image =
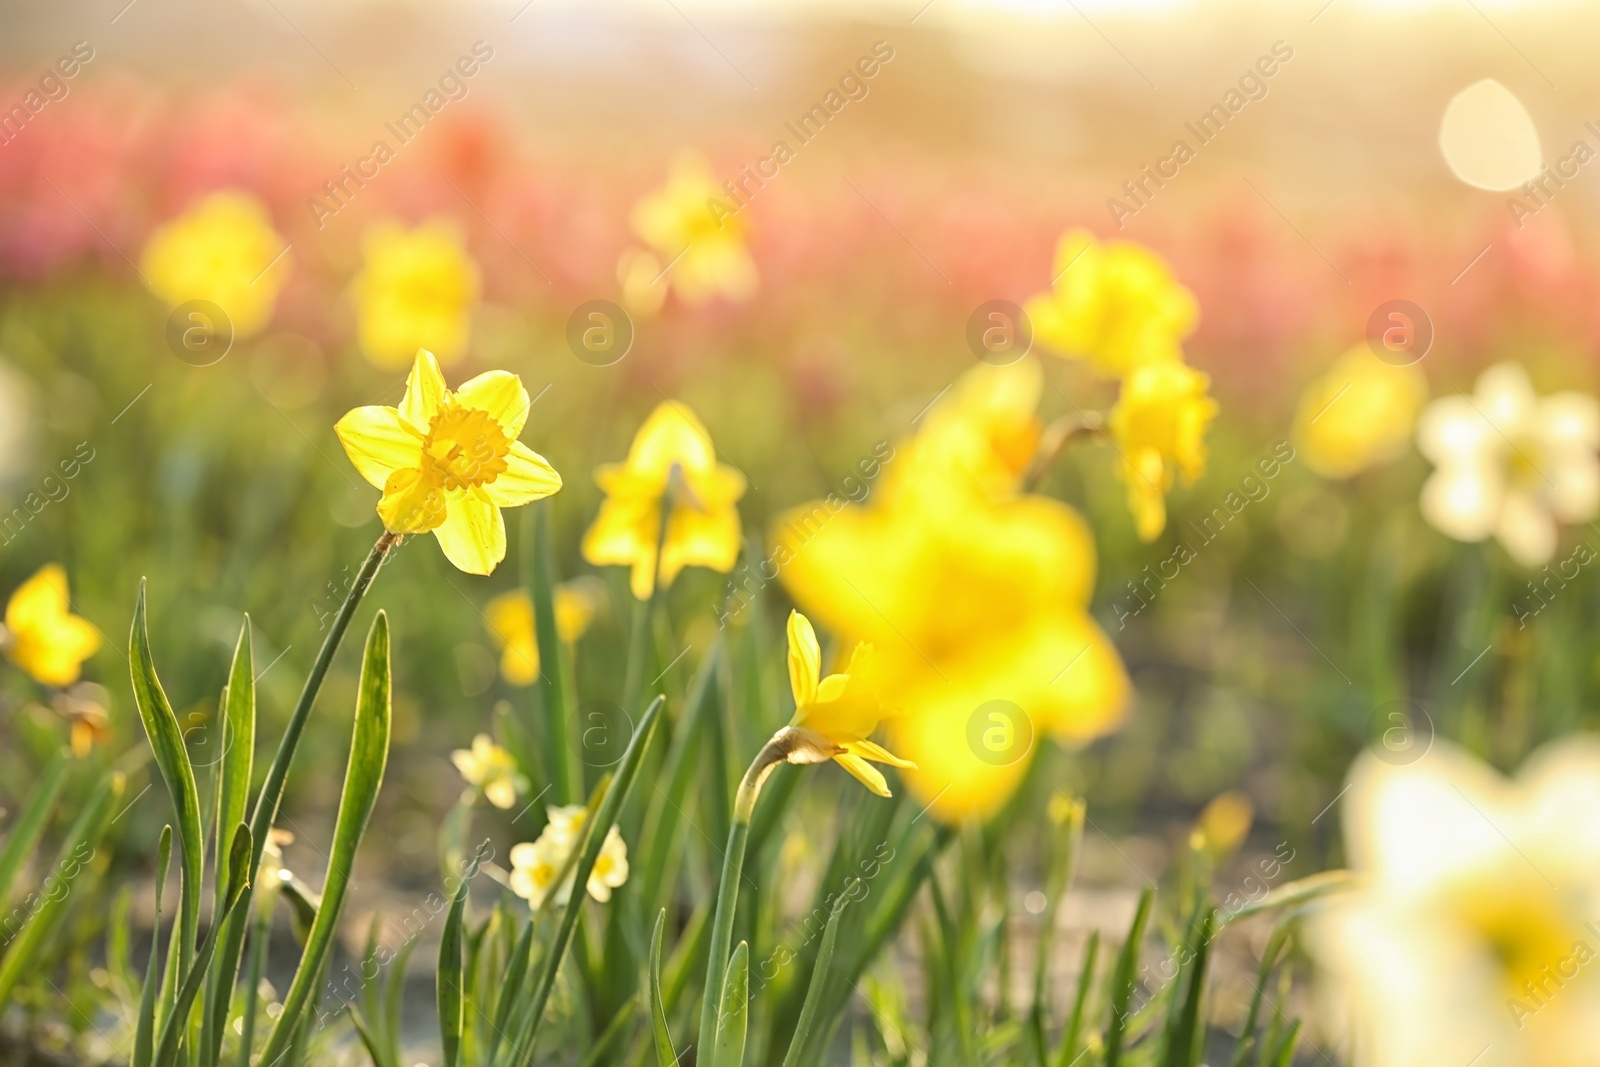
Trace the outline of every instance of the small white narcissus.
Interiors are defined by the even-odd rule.
[[[1311,921],[1309,947],[1320,968],[1333,1032],[1352,1038],[1349,1061],[1362,1067],[1412,1067],[1417,1064],[1531,1065],[1557,1067],[1600,1064],[1600,739],[1578,736],[1552,744],[1534,755],[1512,781],[1442,740],[1410,765],[1395,766],[1370,753],[1358,759],[1342,800],[1345,844],[1356,888],[1331,899]]]
[[[581,842],[582,828],[589,812],[582,804],[547,808],[548,823],[537,841],[515,845],[509,854],[513,869],[510,878],[511,890],[529,901],[531,907],[537,911],[549,896],[572,851]],[[586,884],[589,895],[601,903],[609,901],[613,890],[626,882],[629,872],[626,846],[614,824],[609,830]],[[555,903],[565,905],[570,898],[573,880],[571,875],[555,894]]]
[[[515,803],[519,790],[526,788],[526,780],[518,771],[514,757],[504,748],[494,743],[488,735],[479,733],[474,739],[471,748],[454,750],[451,758],[464,779],[471,785],[481,789],[491,804],[502,809],[509,809]]]
[[[1519,564],[1533,569],[1551,560],[1557,546],[1558,524],[1588,521],[1600,510],[1600,405],[1592,397],[1572,391],[1537,397],[1522,366],[1503,362],[1486,369],[1478,379],[1474,393],[1438,398],[1425,409],[1418,423],[1417,446],[1437,467],[1424,487],[1420,503],[1424,517],[1440,531],[1457,540],[1475,542],[1493,535]]]

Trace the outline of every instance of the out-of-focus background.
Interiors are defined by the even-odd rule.
[[[376,494],[348,464],[331,427],[353,405],[397,402],[406,369],[372,365],[359,350],[354,280],[373,226],[445,219],[482,273],[466,355],[446,371],[452,383],[491,366],[518,372],[537,397],[524,438],[567,478],[552,507],[564,574],[599,573],[611,596],[586,641],[623,643],[631,607],[623,573],[584,565],[576,547],[600,500],[589,469],[622,456],[640,419],[666,395],[689,403],[751,483],[741,520],[757,542],[782,509],[828,492],[880,439],[894,440],[973,358],[965,331],[976,306],[1048,291],[1057,239],[1071,226],[1153,247],[1199,299],[1200,324],[1186,351],[1220,402],[1204,478],[1174,493],[1167,535],[1140,543],[1104,445],[1074,450],[1045,485],[1089,515],[1100,555],[1094,611],[1128,663],[1137,695],[1126,728],[1052,770],[1090,800],[1089,881],[1124,886],[1161,871],[1202,804],[1226,789],[1251,797],[1260,850],[1291,838],[1325,864],[1341,855],[1333,819],[1317,822],[1376,723],[1367,674],[1397,662],[1428,701],[1431,729],[1480,741],[1503,764],[1585,721],[1599,681],[1574,627],[1550,631],[1509,670],[1460,674],[1484,641],[1519,649],[1513,618],[1460,620],[1463,583],[1500,581],[1509,601],[1527,575],[1484,577],[1482,561],[1425,526],[1415,504],[1428,465],[1414,451],[1345,483],[1293,463],[1147,612],[1120,618],[1128,589],[1290,433],[1301,388],[1367,335],[1375,308],[1402,298],[1424,309],[1435,339],[1420,366],[1434,395],[1467,388],[1481,367],[1508,357],[1527,363],[1541,389],[1594,389],[1600,182],[1585,165],[1544,196],[1474,187],[1453,173],[1438,143],[1445,107],[1465,87],[1493,78],[1522,104],[1547,164],[1600,144],[1600,77],[1591,56],[1600,10],[1580,3],[1195,2],[571,3],[542,0],[447,4],[99,1],[11,4],[0,46],[0,120],[0,515],[27,513],[0,537],[0,588],[11,589],[49,560],[65,565],[79,610],[107,639],[85,673],[108,689],[112,752],[140,741],[122,656],[138,578],[148,574],[153,645],[178,716],[209,723],[243,612],[254,618],[265,736],[276,736],[348,578],[377,534]],[[524,514],[511,515],[509,566],[487,580],[455,572],[426,539],[405,545],[372,597],[395,616],[396,746],[381,806],[387,829],[361,859],[398,886],[424,885],[436,872],[436,822],[462,789],[446,755],[483,728],[497,702],[527,699],[499,678],[483,605],[516,583]],[[688,150],[720,181],[737,181],[782,139],[796,151],[738,212],[760,280],[750,298],[634,316],[634,344],[620,363],[592,367],[568,346],[568,318],[587,300],[622,301],[618,257],[638,243],[629,214]],[[269,325],[204,367],[168,345],[168,308],[141,280],[141,254],[155,229],[222,188],[259,197],[286,251],[261,263],[282,285]],[[287,818],[333,807],[348,724],[314,719]],[[59,724],[12,678],[0,775],[22,779]],[[1111,395],[1076,364],[1046,355],[1045,415],[1105,406]],[[690,570],[671,600],[686,632],[708,627],[721,576]],[[791,129],[867,55],[880,61],[821,131],[803,141]],[[578,657],[585,696],[616,697],[617,672]],[[1236,90],[1246,101],[1206,140],[1193,127]],[[36,111],[23,103],[66,55],[79,60]],[[392,127],[431,94],[444,102],[405,140]],[[1159,188],[1145,177],[1182,141],[1195,150]],[[359,186],[345,177],[381,140],[394,151]],[[356,680],[342,659],[323,701],[346,707]],[[1598,600],[1581,588],[1551,609],[1576,623]],[[129,825],[152,840],[165,813],[134,807]],[[43,482],[71,455],[83,462],[70,481]]]

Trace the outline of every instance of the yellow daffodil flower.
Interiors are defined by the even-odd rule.
[[[755,293],[758,273],[744,241],[744,222],[717,183],[706,161],[693,153],[684,153],[674,162],[665,185],[641,198],[632,209],[631,224],[635,233],[654,252],[625,251],[618,267],[629,307],[646,315],[660,307],[666,284],[689,306],[701,306],[717,296],[740,302]]]
[[[1417,416],[1429,396],[1426,378],[1417,366],[1395,366],[1377,359],[1366,345],[1350,349],[1305,389],[1300,400],[1293,431],[1296,448],[1310,468],[1325,477],[1342,480],[1401,454],[1407,448]]]
[[[745,478],[734,468],[719,463],[709,433],[693,412],[680,402],[666,400],[653,411],[634,437],[625,463],[601,465],[594,476],[607,497],[582,542],[582,556],[594,565],[631,565],[632,595],[642,600],[651,596],[657,571],[657,547],[660,543],[659,575],[668,586],[685,566],[697,565],[727,574],[739,558],[741,535],[736,504],[745,491]],[[668,513],[664,538],[661,523],[664,508]]]
[[[1154,539],[1166,526],[1165,496],[1180,473],[1187,484],[1203,473],[1206,459],[1205,433],[1219,406],[1208,394],[1209,377],[1181,363],[1167,362],[1145,365],[1128,374],[1109,420],[1111,434],[1120,454],[1118,474],[1126,486],[1139,537],[1146,542]]]
[[[1583,736],[1557,742],[1535,754],[1512,782],[1443,740],[1410,764],[1394,765],[1370,753],[1357,760],[1342,800],[1346,855],[1357,879],[1354,891],[1331,900],[1312,921],[1309,946],[1324,972],[1330,1005],[1355,1044],[1347,1061],[1377,1067],[1476,1061],[1477,1067],[1530,1064],[1553,1067],[1594,1063],[1600,1033],[1600,742]]]
[[[1198,319],[1198,305],[1192,293],[1175,280],[1162,258],[1135,243],[1116,241],[1100,244],[1085,230],[1073,230],[1064,235],[1057,248],[1052,292],[1031,298],[1025,306],[1036,339],[1046,347],[1063,354],[1087,359],[1101,375],[1121,376],[1149,363],[1177,359],[1181,341],[1191,333]]]
[[[990,498],[1014,493],[1034,457],[1042,431],[1037,412],[1044,383],[1043,369],[1037,359],[1025,358],[1005,366],[980,364],[966,371],[921,417],[917,435],[900,446],[877,491],[887,497],[924,488],[948,496],[951,480]]]
[[[526,900],[537,911],[553,892],[556,905],[565,905],[571,896],[573,876],[557,890],[555,884],[572,851],[579,843],[587,812],[582,805],[547,808],[549,819],[546,828],[534,842],[518,844],[511,849],[510,857],[513,869],[510,878],[511,889]],[[585,888],[593,899],[603,903],[609,901],[613,890],[626,882],[629,872],[626,846],[615,825],[608,832]]]
[[[1421,513],[1437,529],[1456,540],[1476,542],[1493,534],[1515,561],[1528,568],[1539,568],[1555,555],[1559,525],[1589,521],[1600,509],[1600,405],[1590,396],[1570,391],[1538,398],[1522,366],[1503,362],[1482,372],[1473,394],[1438,398],[1423,411],[1417,430],[1418,447],[1437,468],[1422,489]]]
[[[1246,795],[1236,791],[1228,791],[1218,795],[1207,804],[1197,820],[1196,831],[1200,845],[1216,857],[1230,856],[1245,842],[1254,819],[1254,806]]]
[[[368,230],[363,242],[364,265],[354,284],[360,345],[371,362],[384,367],[401,367],[422,347],[434,352],[445,365],[453,362],[465,352],[469,338],[471,313],[480,293],[479,273],[454,226],[436,220],[408,230],[395,223],[385,223]]]
[[[501,652],[501,674],[509,684],[520,686],[531,686],[539,677],[540,666],[533,602],[526,590],[518,588],[491,599],[484,608],[487,629]],[[561,640],[570,645],[575,643],[587,629],[604,602],[604,585],[590,576],[563,583],[556,588],[554,598],[556,629]]]
[[[470,749],[456,749],[450,758],[465,780],[471,785],[481,790],[490,803],[501,809],[508,809],[514,805],[519,791],[526,788],[526,780],[519,772],[515,761],[510,752],[495,743],[488,735],[481,733],[475,736]]]
[[[157,228],[147,242],[141,257],[141,271],[157,295],[173,307],[194,300],[208,300],[223,309],[231,322],[236,337],[257,333],[270,319],[279,292],[288,275],[288,262],[276,261],[289,243],[273,230],[268,209],[250,194],[238,191],[215,192],[178,217]]]
[[[105,744],[112,737],[107,709],[110,703],[110,694],[103,686],[87,681],[74,684],[70,688],[58,691],[54,696],[54,709],[69,723],[69,741],[71,750],[76,757],[82,758],[88,755],[96,744]]]
[[[486,575],[506,556],[504,521],[499,509],[520,506],[548,496],[561,488],[561,478],[547,461],[517,440],[526,422],[530,400],[518,376],[499,370],[479,374],[451,393],[431,352],[419,350],[399,407],[367,406],[351,410],[334,427],[350,459],[362,476],[383,492],[377,511],[387,530],[399,534],[433,532],[450,562],[467,573]]]
[[[796,708],[792,721],[775,738],[788,762],[803,764],[833,760],[874,793],[882,797],[892,796],[884,777],[869,761],[883,763],[905,769],[915,769],[915,764],[897,757],[868,739],[887,714],[871,680],[872,648],[864,643],[858,643],[844,672],[821,677],[821,650],[811,623],[797,611],[791,611],[787,625],[789,678]]]
[[[3,645],[7,659],[42,684],[59,687],[71,686],[80,676],[82,663],[98,650],[101,644],[100,632],[86,620],[71,613],[66,572],[60,565],[52,563],[43,567],[14,591],[6,607]]]
[[[1032,753],[1031,737],[1046,731],[1070,743],[1083,743],[1115,727],[1127,701],[1129,685],[1116,650],[1087,613],[1094,573],[1094,546],[1087,527],[1072,508],[1033,494],[993,500],[978,494],[922,488],[864,506],[845,506],[793,550],[780,538],[772,554],[787,589],[803,610],[843,638],[873,644],[875,684],[905,710],[885,722],[890,749],[917,764],[904,775],[913,791],[942,820],[992,814],[1013,792]],[[988,747],[996,700],[1012,710],[998,754]],[[777,524],[783,530],[803,522],[816,505],[803,505]],[[986,741],[972,744],[975,716]]]

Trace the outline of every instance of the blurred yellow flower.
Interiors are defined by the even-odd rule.
[[[1036,339],[1051,350],[1086,359],[1104,376],[1121,376],[1144,364],[1178,358],[1180,342],[1193,330],[1198,318],[1198,305],[1192,293],[1175,280],[1162,258],[1135,243],[1116,241],[1099,244],[1087,230],[1073,230],[1064,235],[1057,248],[1052,292],[1031,298],[1025,306]]]
[[[1093,586],[1094,547],[1086,525],[1072,508],[1034,494],[996,500],[955,488],[941,496],[931,486],[868,505],[844,507],[793,551],[780,539],[774,553],[784,584],[800,607],[846,641],[869,641],[875,649],[873,671],[879,691],[893,694],[903,712],[885,721],[890,749],[917,764],[904,775],[912,791],[942,820],[993,813],[1014,790],[1032,754],[1032,739],[1045,730],[1068,742],[1085,742],[1115,727],[1127,702],[1129,684],[1116,650],[1086,611]],[[1015,710],[1000,748],[972,742],[975,716],[986,731],[996,700]],[[777,523],[780,530],[803,521],[817,505],[804,505]]]
[[[549,821],[538,839],[531,843],[521,843],[512,848],[510,857],[513,869],[510,876],[511,888],[537,911],[549,897],[572,851],[579,844],[587,810],[581,805],[547,808]],[[612,891],[626,882],[629,872],[626,846],[615,824],[609,829],[594,867],[585,886],[591,898],[603,903],[609,901]],[[564,906],[570,898],[575,871],[555,893],[555,904]]]
[[[1416,366],[1394,366],[1377,359],[1368,347],[1362,344],[1344,353],[1325,374],[1308,385],[1300,399],[1293,432],[1296,447],[1312,469],[1327,478],[1344,479],[1401,454],[1408,444],[1420,409],[1429,396],[1426,378]]]
[[[963,373],[946,394],[938,399],[921,418],[917,435],[898,447],[895,464],[887,468],[878,492],[887,498],[925,488],[939,495],[949,495],[951,481],[989,497],[1013,494],[1034,457],[1042,431],[1037,412],[1044,382],[1043,369],[1036,359],[1026,358],[1005,366],[980,364]]]
[[[1424,517],[1440,531],[1457,540],[1475,542],[1493,534],[1518,564],[1535,569],[1552,559],[1558,541],[1558,524],[1592,520],[1600,508],[1600,406],[1592,397],[1571,391],[1538,398],[1523,367],[1514,363],[1501,363],[1482,372],[1473,395],[1444,396],[1427,405],[1417,425],[1418,448],[1437,468],[1424,486],[1420,503]]]
[[[594,476],[606,497],[596,518],[582,540],[582,556],[594,565],[632,565],[630,589],[641,600],[651,596],[657,571],[657,547],[660,543],[659,578],[669,586],[685,565],[698,565],[727,574],[736,563],[742,541],[736,504],[745,491],[745,478],[731,466],[720,464],[708,432],[695,414],[679,401],[665,401],[654,410],[635,435],[625,463],[600,465]],[[664,510],[668,513],[664,538],[661,525]]]
[[[1126,486],[1139,537],[1146,542],[1154,539],[1166,526],[1165,496],[1180,473],[1187,484],[1203,473],[1206,461],[1205,432],[1218,411],[1218,404],[1208,395],[1209,377],[1177,361],[1145,365],[1128,374],[1109,420],[1111,435],[1119,451],[1118,475]]]
[[[1585,736],[1555,743],[1533,756],[1513,782],[1442,740],[1415,762],[1397,767],[1370,753],[1358,759],[1343,798],[1346,853],[1358,880],[1354,893],[1332,900],[1312,922],[1310,947],[1324,970],[1339,1029],[1352,1033],[1354,1062],[1371,1067],[1408,1067],[1421,1063],[1475,1062],[1478,1067],[1525,1064],[1553,1067],[1594,1063],[1600,1044],[1600,902],[1600,742]]]
[[[469,338],[471,313],[479,295],[479,273],[455,228],[443,221],[433,221],[409,230],[391,221],[371,228],[363,239],[364,267],[353,283],[360,343],[367,357],[378,366],[401,367],[422,347],[434,352],[445,365],[454,362],[465,352]]]
[[[485,606],[486,627],[501,653],[501,672],[506,681],[516,686],[529,686],[538,680],[540,668],[533,602],[526,590],[519,588],[492,598]],[[580,578],[560,585],[555,589],[554,606],[557,633],[563,642],[574,644],[587,629],[604,602],[604,585],[596,581]]]
[[[488,371],[469,380],[451,393],[431,352],[419,350],[399,407],[367,406],[351,410],[334,427],[350,460],[365,479],[383,491],[377,510],[387,529],[400,535],[432,531],[449,561],[465,572],[487,576],[505,556],[506,546],[502,508],[519,506],[549,496],[561,488],[561,478],[545,459],[517,440],[525,424],[531,402],[519,378],[505,371]]]
[[[1235,791],[1228,791],[1218,795],[1210,801],[1202,811],[1197,821],[1196,830],[1202,847],[1217,857],[1231,855],[1246,840],[1253,821],[1254,806],[1245,794]]]
[[[464,779],[471,785],[481,790],[490,803],[501,809],[508,809],[513,806],[520,790],[527,788],[526,779],[519,773],[516,763],[510,752],[498,745],[486,734],[475,735],[470,749],[456,749],[450,757]]]
[[[884,776],[867,761],[884,763],[905,769],[915,769],[915,764],[899,758],[868,739],[887,713],[871,678],[873,649],[865,643],[857,643],[845,671],[822,678],[820,647],[811,623],[797,611],[791,611],[787,622],[788,669],[796,710],[790,724],[774,737],[789,763],[808,764],[832,759],[873,792],[882,797],[892,796]]]
[[[173,307],[192,300],[207,300],[222,308],[230,320],[235,336],[250,336],[266,325],[288,271],[287,263],[275,262],[289,243],[273,230],[269,213],[259,199],[240,191],[215,192],[176,218],[158,227],[148,239],[141,257],[141,271],[156,294]]]
[[[632,310],[648,314],[661,306],[667,284],[689,306],[699,306],[718,296],[737,302],[752,296],[757,286],[757,270],[744,242],[745,224],[726,202],[706,161],[694,153],[682,153],[674,163],[664,186],[642,197],[632,209],[631,224],[635,234],[653,250],[653,254],[630,249],[619,262],[619,278],[623,284],[625,300]]]
[[[59,564],[51,563],[43,567],[14,591],[7,605],[5,615],[4,652],[10,661],[42,684],[60,687],[69,686],[80,678],[81,664],[98,650],[102,641],[98,630],[86,620],[71,613],[66,572]]]

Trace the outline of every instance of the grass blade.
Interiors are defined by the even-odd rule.
[[[179,987],[187,979],[196,948],[204,854],[202,821],[194,774],[179,724],[157,676],[148,637],[145,581],[141,578],[130,640],[130,663],[133,689],[139,713],[175,810],[180,867],[176,977]]]
[[[1201,902],[1189,924],[1189,934],[1179,958],[1180,983],[1175,986],[1163,1038],[1164,1054],[1158,1061],[1169,1067],[1186,1067],[1199,1062],[1205,1027],[1200,1011],[1207,976],[1210,947],[1219,929],[1216,909]],[[1180,990],[1182,995],[1180,1012],[1178,1008]]]
[[[783,1067],[799,1067],[818,1020],[818,1009],[827,980],[828,970],[831,964],[840,920],[849,898],[842,894],[832,908],[819,950],[799,1020],[783,1062]]]
[[[646,991],[649,999],[652,1028],[657,1067],[677,1067],[678,1057],[671,1040],[662,998],[660,981],[662,944],[666,916],[666,912],[663,908],[658,914],[652,937],[646,981]]]
[[[353,871],[355,856],[380,788],[387,760],[391,725],[389,631],[386,613],[379,611],[368,636],[359,686],[352,744],[330,852],[327,877],[302,957],[279,1015],[261,1054],[261,1063],[273,1064],[295,1039],[332,948],[333,939]]]
[[[232,857],[225,849],[227,828],[246,821],[249,789],[252,776],[256,726],[256,711],[251,624],[247,614],[242,624],[222,702],[223,754],[215,772],[213,849],[217,865],[214,877],[217,892],[212,912],[214,925],[223,922],[224,887],[229,883]],[[231,936],[235,925],[242,932],[248,912],[234,918],[231,914],[225,924],[220,955],[208,978],[202,1034],[203,1061],[209,1065],[218,1061],[244,939]]]
[[[1098,928],[1089,934],[1079,972],[1078,984],[1074,999],[1074,1005],[1055,1058],[1056,1067],[1069,1067],[1079,1054],[1077,1048],[1080,1043],[1088,996],[1094,981],[1100,941],[1100,934]]]
[[[1103,1061],[1104,1067],[1116,1067],[1120,1060],[1130,1009],[1139,954],[1153,905],[1154,887],[1147,885],[1140,896],[1130,931],[1118,955],[1111,979],[1110,1002],[1110,1016],[1107,1026]]]
[[[748,989],[749,951],[748,941],[741,941],[735,948],[730,960],[723,988],[715,1044],[712,1052],[711,1067],[742,1067],[748,1029],[749,994]]]
[[[1257,1040],[1257,1025],[1268,979],[1280,953],[1286,943],[1295,915],[1285,915],[1279,919],[1270,936],[1261,960],[1250,1005],[1230,1067],[1244,1067],[1245,1061]]]
[[[441,1033],[444,1067],[457,1067],[465,1016],[462,949],[465,905],[471,883],[484,856],[484,848],[480,848],[461,877],[450,907],[442,934],[436,985],[436,995]]]
[[[583,795],[582,769],[575,739],[569,735],[569,725],[575,720],[574,693],[568,662],[557,625],[554,604],[556,577],[553,542],[549,527],[549,503],[537,502],[530,509],[533,534],[531,580],[527,583],[535,618],[535,637],[539,655],[539,683],[550,740],[551,778],[559,804],[579,803]]]
[[[63,783],[68,765],[68,750],[64,748],[57,751],[46,765],[39,781],[31,792],[21,813],[15,821],[0,853],[0,907],[9,904],[12,885],[24,862],[33,854]]]
[[[164,825],[159,839],[155,894],[155,915],[152,934],[151,952],[141,996],[132,1061],[132,1067],[149,1067],[153,1057],[156,994],[158,983],[160,952],[160,919],[167,872],[170,864],[172,845],[172,826]]]

